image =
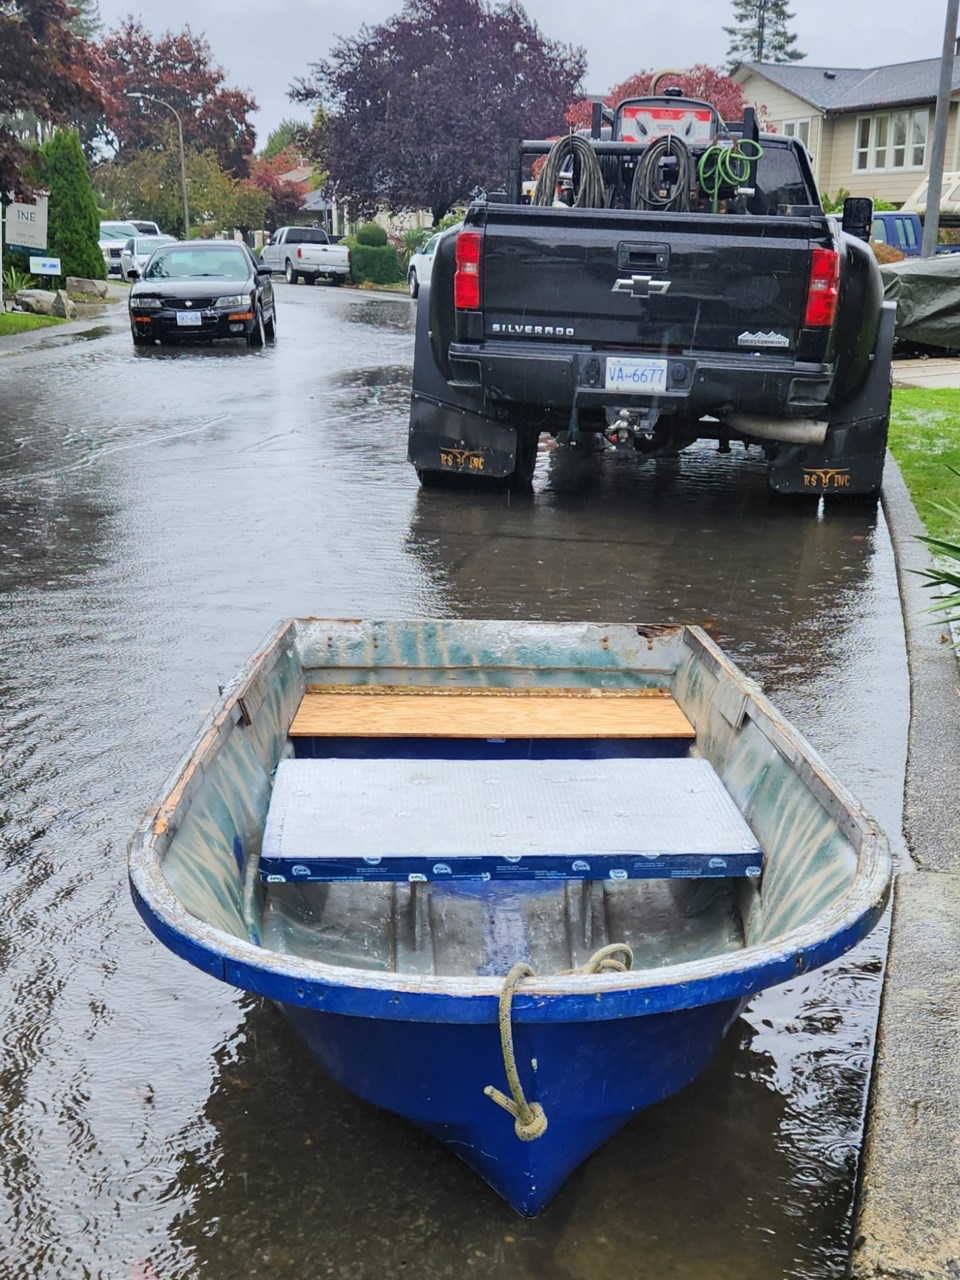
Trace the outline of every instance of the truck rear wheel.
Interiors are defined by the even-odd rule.
[[[286,260],[284,273],[286,281],[290,284],[296,284],[298,281],[298,274],[290,260]]]
[[[506,480],[506,487],[513,492],[530,492],[536,465],[539,441],[539,433],[534,431],[518,431],[515,467],[514,472]]]

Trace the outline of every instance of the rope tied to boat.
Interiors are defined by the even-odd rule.
[[[512,1001],[518,985],[523,978],[536,976],[533,967],[520,960],[507,973],[499,998],[498,1024],[505,1075],[512,1096],[508,1096],[494,1086],[488,1084],[484,1089],[484,1094],[514,1117],[516,1135],[519,1140],[527,1142],[536,1140],[544,1134],[548,1126],[547,1116],[539,1103],[527,1101],[519,1076],[513,1040],[512,1019]],[[574,974],[595,974],[614,971],[625,972],[631,968],[633,960],[632,949],[626,944],[611,944],[601,948],[582,966],[570,971]]]

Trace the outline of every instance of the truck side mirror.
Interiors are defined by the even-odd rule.
[[[872,227],[874,205],[871,198],[849,197],[843,202],[842,229],[845,233],[865,241],[869,240]]]

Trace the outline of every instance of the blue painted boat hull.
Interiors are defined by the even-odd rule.
[[[635,1113],[681,1090],[706,1068],[745,1001],[730,1000],[689,1009],[599,1022],[518,1024],[513,1029],[517,1059],[528,1100],[541,1103],[549,1127],[539,1140],[524,1142],[516,1137],[513,1118],[483,1093],[488,1083],[506,1091],[497,1026],[379,1020],[318,1012],[281,1004],[280,1008],[327,1073],[352,1092],[376,1106],[401,1114],[448,1146],[523,1217],[539,1214],[573,1171]]]

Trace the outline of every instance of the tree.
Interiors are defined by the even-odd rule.
[[[110,161],[96,171],[95,180],[102,205],[119,219],[148,218],[157,221],[163,230],[180,237],[184,235],[179,155],[175,134],[169,131],[166,147],[160,150],[144,150],[123,161]],[[214,233],[234,230],[235,222],[238,182],[222,169],[215,153],[194,148],[186,149],[185,157],[191,221],[194,225]]]
[[[39,183],[48,191],[48,254],[61,260],[62,274],[94,279],[106,278],[106,266],[98,244],[99,230],[99,214],[83,150],[77,132],[64,130],[57,132],[40,147],[38,166]]]
[[[252,163],[249,182],[267,196],[262,222],[258,226],[271,232],[278,227],[296,222],[301,216],[303,201],[313,184],[285,181],[282,176],[295,167],[297,158],[293,148],[287,148],[274,155],[271,160],[261,156]]]
[[[284,119],[268,136],[267,140],[260,154],[260,158],[264,160],[270,160],[280,153],[291,147],[299,144],[299,140],[309,134],[311,126],[308,122],[291,119]]]
[[[248,116],[258,108],[254,99],[239,89],[224,85],[225,71],[214,62],[210,46],[204,35],[194,35],[188,25],[180,33],[167,32],[155,41],[142,23],[130,17],[105,36],[99,45],[104,62],[103,83],[106,113],[102,128],[106,140],[113,143],[117,157],[124,163],[132,154],[147,149],[159,149],[172,120],[170,111],[146,99],[132,100],[127,95],[138,91],[160,100],[180,114],[185,144],[215,152],[221,168],[237,177],[246,175],[255,142],[255,130]]]
[[[31,187],[25,176],[30,162],[30,127],[24,127],[24,119],[41,121],[48,125],[69,123],[85,112],[102,111],[103,103],[93,76],[97,67],[95,52],[69,28],[72,7],[63,0],[1,0],[0,5],[0,192],[25,192]]]
[[[745,101],[742,87],[720,70],[698,63],[687,71],[661,80],[657,93],[668,86],[679,86],[686,96],[712,103],[724,121],[737,121],[742,119]],[[649,95],[653,71],[640,71],[614,86],[602,101],[613,109],[626,98]],[[592,119],[592,100],[579,100],[568,107],[565,118],[569,126],[575,129],[589,127]]]
[[[559,131],[565,107],[578,88],[585,69],[584,50],[545,39],[517,0],[491,4],[481,0],[407,0],[401,12],[377,27],[362,26],[357,36],[339,39],[328,59],[312,65],[310,78],[295,81],[290,96],[300,102],[324,106],[328,116],[320,117],[309,138],[311,151],[329,172],[332,190],[358,214],[371,214],[382,205],[394,212],[429,207],[435,223],[456,203],[479,189],[504,183],[518,138]]]
[[[75,12],[68,22],[70,29],[76,34],[88,40],[96,36],[102,26],[102,22],[99,7],[99,0],[69,0],[70,6]]]
[[[728,53],[730,69],[742,61],[784,63],[802,60],[806,55],[795,48],[796,36],[787,32],[787,24],[796,16],[787,10],[787,0],[733,0],[735,25],[722,28],[731,37]]]

